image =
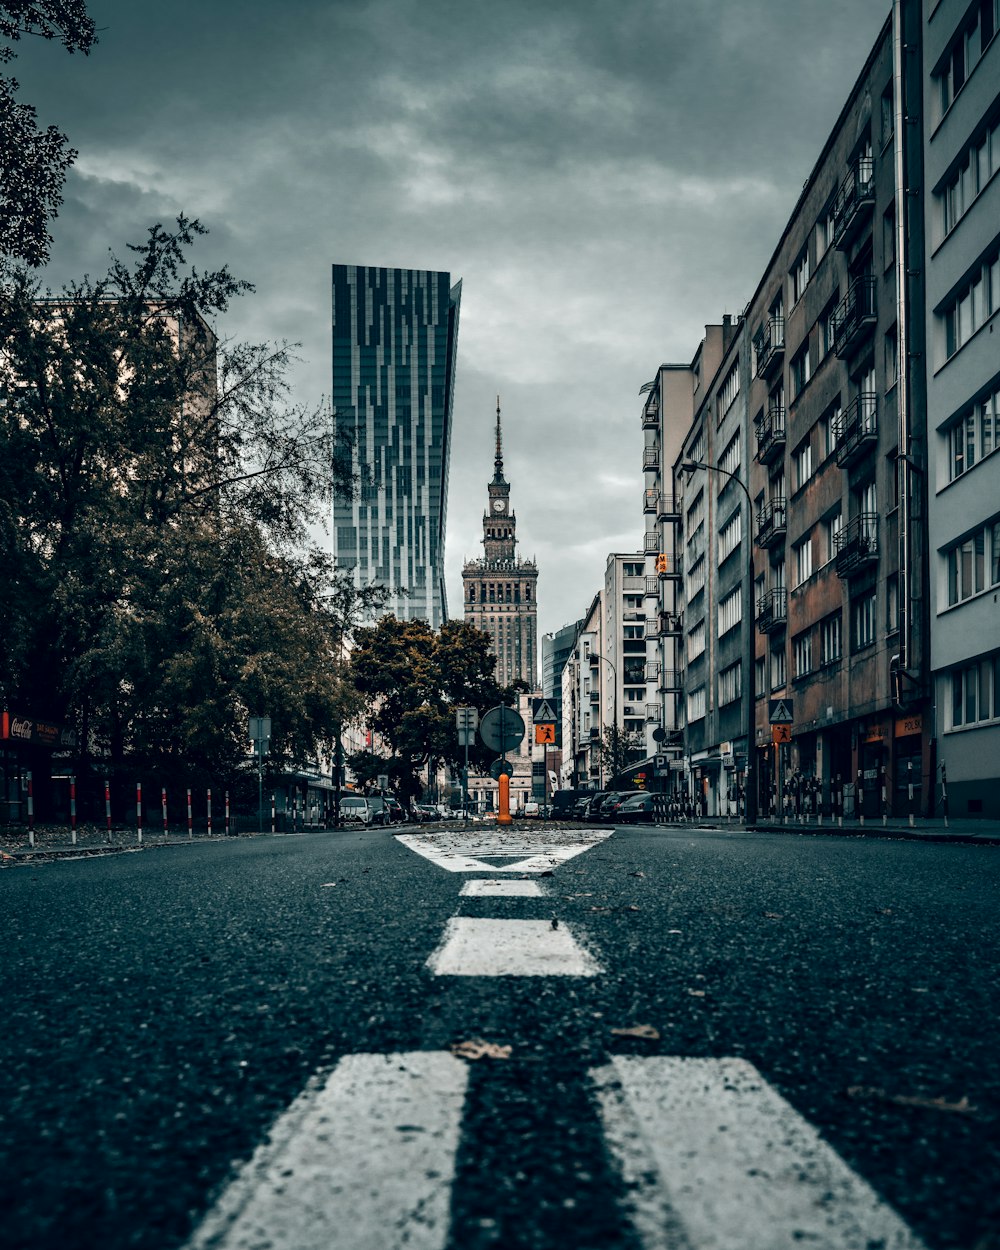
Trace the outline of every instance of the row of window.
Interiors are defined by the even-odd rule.
[[[743,597],[742,586],[739,586],[718,603],[718,634],[720,638],[742,621],[742,601]]]
[[[733,365],[726,377],[718,394],[717,414],[720,419],[732,404],[740,390],[740,383],[739,360]]]
[[[952,730],[1000,719],[1000,654],[951,671],[951,695],[947,728]]]
[[[993,586],[1000,585],[1000,520],[994,520],[945,552],[948,583],[948,604],[954,605]]]
[[[945,334],[945,354],[948,359],[957,352],[996,311],[1000,310],[1000,249],[994,248],[941,313]]]
[[[718,562],[720,566],[739,546],[742,538],[742,513],[738,510],[724,526],[719,536]]]
[[[1000,167],[1000,118],[993,122],[992,128],[984,133],[965,151],[960,165],[951,175],[937,196],[939,205],[942,234],[947,235],[970,208],[973,202]]]
[[[820,622],[818,628],[819,666],[826,666],[834,663],[842,657],[842,613],[838,611]],[[793,641],[794,677],[799,678],[811,673],[814,667],[814,631],[810,629],[797,636]]]
[[[953,481],[1000,447],[1000,388],[961,416],[947,431],[949,478]]]
[[[941,117],[947,111],[994,36],[1000,23],[1000,0],[980,0],[964,25],[956,34],[943,61],[934,75],[938,85],[939,106]]]
[[[834,558],[837,552],[837,536],[843,527],[843,512],[839,509],[821,522],[819,527],[820,559],[820,568]],[[813,533],[811,532],[792,548],[795,578],[794,587],[798,587],[812,576],[814,569],[814,550]],[[863,493],[864,500],[870,498],[874,503],[874,482]]]
[[[481,582],[479,593],[479,603],[521,603],[521,585],[505,583]],[[473,603],[477,601],[477,590],[476,583],[469,583],[469,600]],[[526,602],[531,602],[531,585],[527,583],[524,587],[524,598]]]

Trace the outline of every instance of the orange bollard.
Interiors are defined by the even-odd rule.
[[[504,774],[499,777],[499,789],[498,796],[499,804],[497,820],[498,825],[508,825],[512,823],[512,818],[510,812],[510,797],[509,793],[510,783],[509,775]]]

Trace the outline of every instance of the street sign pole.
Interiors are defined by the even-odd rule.
[[[497,824],[502,825],[508,825],[512,823],[510,811],[509,777],[505,772],[498,781],[498,809]],[[502,747],[502,758],[505,766],[507,762],[506,729],[506,717],[507,709],[501,704],[500,721],[500,732]]]

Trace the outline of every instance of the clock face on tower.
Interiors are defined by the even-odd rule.
[[[499,498],[493,500],[492,506],[495,513],[499,513],[503,512],[505,507],[504,500]]]

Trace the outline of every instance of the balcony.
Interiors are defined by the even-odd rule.
[[[593,669],[599,668],[600,658],[599,654],[595,652],[591,652],[588,658],[589,666]]]
[[[865,456],[869,449],[876,446],[878,439],[877,410],[878,396],[874,393],[862,393],[843,411],[833,426],[837,464],[843,468],[849,467]]]
[[[678,637],[682,634],[683,619],[680,614],[666,611],[661,611],[656,619],[655,632],[658,637]]]
[[[839,577],[846,578],[878,560],[878,513],[861,513],[855,517],[835,535],[836,561],[836,571]]]
[[[836,355],[842,359],[849,358],[869,339],[874,330],[877,318],[875,277],[865,276],[856,279],[851,283],[845,298],[832,314],[831,323]]]
[[[660,456],[659,449],[655,447],[645,447],[643,450],[643,469],[646,471],[658,471],[660,464]]]
[[[783,587],[779,587],[764,593],[757,602],[756,609],[756,617],[758,629],[763,634],[769,634],[785,627],[787,620],[787,590]]]
[[[782,406],[772,406],[760,417],[755,420],[757,448],[755,458],[760,464],[769,465],[781,457],[784,451],[786,440],[786,409]]]
[[[654,489],[646,489],[643,493],[643,513],[655,515],[657,512],[659,500],[659,492]]]
[[[771,315],[766,320],[754,342],[756,365],[756,376],[767,379],[781,363],[784,353],[784,317]]]
[[[682,688],[682,674],[681,670],[673,669],[663,669],[660,674],[658,689],[660,693],[678,693]]]
[[[657,680],[659,676],[661,666],[658,662],[647,662],[645,666],[645,682],[651,682]]]
[[[783,542],[786,531],[786,502],[784,498],[775,498],[764,504],[757,515],[757,545],[766,549]]]
[[[660,592],[659,587],[659,579],[655,576],[646,575],[644,579],[644,593],[645,597],[658,597]]]
[[[590,706],[595,707],[600,705],[600,692],[596,690],[592,690],[589,695]]]
[[[601,731],[599,726],[591,726],[589,730],[589,739],[591,743],[599,743],[601,736]]]
[[[650,723],[662,723],[663,710],[660,704],[654,703],[647,703],[645,706],[645,720]]]
[[[660,553],[657,557],[657,576],[662,579],[679,580],[682,574],[683,561],[681,556]]]
[[[646,405],[643,409],[641,421],[643,429],[658,429],[659,423],[659,409],[658,402],[653,402]]]
[[[871,157],[856,160],[839,188],[833,207],[834,229],[834,243],[837,250],[845,251],[870,223],[875,201],[874,174],[874,163]]]
[[[661,544],[659,534],[655,532],[649,532],[644,535],[644,542],[643,549],[645,554],[658,554]]]
[[[665,521],[678,522],[681,517],[681,502],[679,497],[667,494],[660,493],[658,498],[657,515],[658,520]]]

